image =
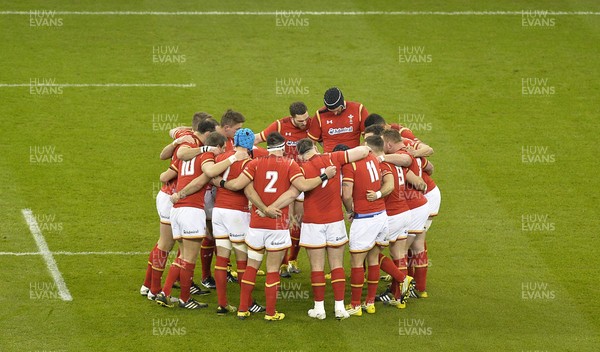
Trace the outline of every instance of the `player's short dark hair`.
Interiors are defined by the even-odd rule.
[[[333,110],[339,107],[344,105],[344,97],[340,89],[336,87],[332,87],[327,90],[324,95],[324,103],[327,108]]]
[[[233,126],[240,123],[244,123],[245,122],[245,118],[241,113],[231,110],[233,109],[229,109],[222,115],[221,120],[221,127],[228,126]]]
[[[214,117],[213,116],[206,112],[197,112],[193,115],[192,124],[192,129],[196,131],[198,131],[198,127],[199,123],[207,119],[211,119]]]
[[[205,145],[210,146],[217,147],[222,147],[225,145],[226,141],[226,137],[221,134],[217,132],[211,132],[208,136],[205,141]]]
[[[347,145],[343,144],[338,144],[333,148],[333,152],[340,151],[345,151],[350,149]]]
[[[293,102],[290,106],[289,108],[290,116],[293,117],[297,115],[302,115],[306,113],[307,111],[307,106],[302,102]]]
[[[380,125],[370,125],[370,126],[366,128],[364,132],[365,134],[370,133],[371,133],[376,136],[381,136],[385,129],[384,126]]]
[[[216,129],[217,124],[216,120],[215,120],[211,118],[207,118],[199,122],[198,126],[197,127],[197,131],[202,134],[206,133],[207,132],[214,132]]]
[[[381,136],[386,142],[398,143],[402,141],[402,138],[398,130],[392,129],[387,129],[385,130],[384,130]]]
[[[284,143],[285,142],[285,138],[278,132],[273,132],[268,135],[266,140],[267,144],[268,147],[272,147],[280,145]]]
[[[368,115],[364,122],[365,128],[374,125],[384,125],[386,124],[385,120],[381,115],[372,113],[374,114],[372,114]]]
[[[314,147],[314,143],[311,139],[307,138],[303,138],[297,142],[296,147],[299,155],[302,155],[313,148]]]
[[[379,136],[370,136],[365,139],[366,144],[375,152],[379,152],[383,151],[384,142],[382,138]]]

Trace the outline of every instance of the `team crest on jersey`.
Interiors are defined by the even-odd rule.
[[[326,124],[333,124],[333,120],[326,120]]]
[[[353,132],[353,126],[349,126],[351,127],[334,128],[330,128],[328,131],[328,134],[331,135],[335,135],[340,134],[349,133]]]
[[[348,115],[350,125],[351,124],[353,124],[353,117],[354,117],[351,113],[350,115]]]

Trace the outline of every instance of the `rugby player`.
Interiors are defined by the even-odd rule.
[[[242,280],[238,318],[243,319],[249,316],[248,303],[255,285],[256,273],[263,259],[265,248],[268,253],[266,266],[267,270],[265,287],[266,305],[265,319],[271,321],[284,320],[285,314],[276,311],[277,289],[279,282],[279,270],[286,249],[291,246],[287,208],[282,209],[281,217],[275,219],[261,217],[256,213],[257,205],[253,204],[249,229],[245,239],[248,249],[248,264]],[[286,192],[293,185],[298,191],[309,191],[335,175],[336,170],[335,166],[330,166],[319,176],[309,179],[305,179],[297,163],[293,160],[283,156],[285,145],[285,139],[279,132],[273,132],[267,136],[267,144],[268,156],[255,159],[248,163],[245,169],[240,176],[232,180],[221,180],[220,184],[224,187],[234,191],[240,190],[248,186],[253,187],[264,204],[271,204]]]
[[[344,144],[351,148],[355,147],[360,145],[360,139],[361,135],[364,131],[364,121],[368,114],[367,109],[361,104],[357,102],[345,101],[340,88],[334,87],[327,90],[324,95],[324,102],[325,106],[318,110],[315,115],[308,130],[308,136],[315,141],[322,141],[324,152],[331,152],[337,144]]]

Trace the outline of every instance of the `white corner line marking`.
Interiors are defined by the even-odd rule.
[[[73,299],[59,270],[52,254],[49,249],[47,244],[42,234],[36,219],[30,209],[22,209],[22,213],[27,223],[36,243],[40,253],[43,257],[59,291],[60,298],[64,301],[72,301]]]

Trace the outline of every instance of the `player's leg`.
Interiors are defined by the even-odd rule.
[[[265,319],[270,320],[282,320],[285,316],[284,314],[276,311],[276,305],[278,285],[280,284],[279,270],[287,249],[269,250],[266,260],[266,271],[265,292],[266,306]]]
[[[363,264],[367,256],[368,251],[361,252],[351,252],[351,298],[350,305],[346,307],[347,310],[350,315],[362,316],[361,300],[362,302],[362,292],[364,284],[364,280],[365,270]],[[352,235],[349,237],[352,238]]]
[[[244,319],[250,315],[249,307],[251,302],[252,292],[254,289],[256,281],[257,271],[263,261],[265,240],[264,231],[265,230],[249,228],[245,238],[245,243],[247,247],[247,257],[248,255],[247,265],[240,280],[241,289],[240,290],[240,301],[238,309],[238,319]]]
[[[180,277],[180,287],[181,291],[179,299],[179,305],[181,308],[192,309],[205,308],[209,306],[205,303],[197,302],[191,296],[190,290],[192,283],[196,261],[202,245],[202,237],[198,238],[183,238],[182,245],[183,249],[182,254],[183,261],[182,262]]]
[[[375,297],[379,281],[379,274],[380,270],[379,261],[379,255],[381,252],[381,247],[378,245],[376,245],[368,252],[366,260],[367,266],[367,293],[365,301],[365,305],[363,307],[366,311],[366,312],[371,314],[375,313],[375,305],[374,307]]]
[[[294,209],[294,215],[299,226],[294,226],[290,228],[290,232],[292,244],[292,246],[289,251],[288,270],[291,273],[300,273],[301,271],[298,264],[298,255],[301,248],[300,243],[301,227],[300,225],[302,222],[304,212],[303,201],[298,200],[293,203]]]
[[[345,274],[343,266],[345,249],[348,242],[348,237],[346,231],[345,222],[342,220],[335,223],[328,224],[326,228],[326,232],[327,254],[329,265],[331,269],[331,283],[334,295],[334,310],[336,319],[340,320],[349,317],[349,313],[347,312],[344,304],[345,290]]]
[[[160,237],[162,237],[164,232],[164,228],[170,228],[170,212],[172,208],[172,203],[170,202],[169,195],[162,191],[159,191],[156,197],[156,206],[160,221]],[[153,268],[153,258],[159,257],[160,255],[157,243],[150,252],[148,260],[146,273],[144,283],[140,289],[140,293],[145,296],[152,292],[152,278],[155,274]],[[153,299],[157,293],[155,290],[154,293],[149,296],[149,299]],[[164,265],[162,269],[164,271]]]
[[[313,293],[314,307],[308,311],[308,315],[313,318],[321,319],[325,319],[326,315],[324,307],[324,303],[325,285],[326,285],[324,272],[325,256],[326,250],[324,246],[320,248],[307,248],[306,250],[311,266],[311,284]]]
[[[202,265],[202,277],[201,284],[208,289],[215,289],[216,287],[215,281],[211,273],[212,261],[215,250],[215,240],[213,236],[213,232],[212,215],[214,207],[214,203],[216,194],[216,187],[210,187],[205,193],[205,200],[204,198],[205,205],[204,209],[206,216],[206,236],[203,241],[200,253],[200,257]]]
[[[161,284],[162,276],[165,268],[169,253],[173,248],[175,241],[174,241],[170,224],[168,225],[161,223],[160,226],[160,237],[155,250],[151,253],[152,273],[150,292],[148,296],[149,298],[154,297],[162,290]]]

